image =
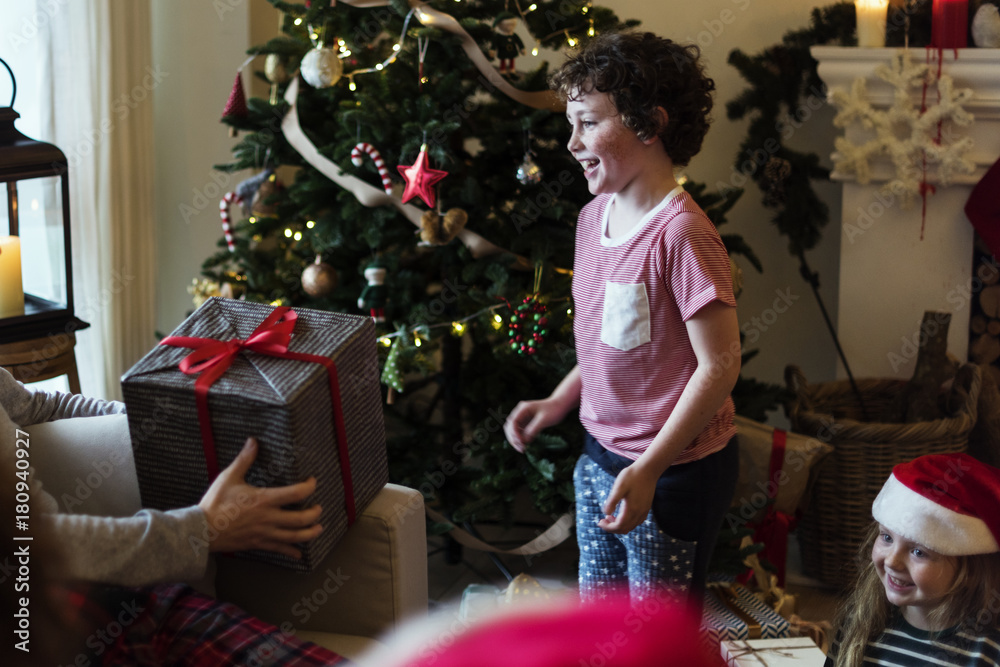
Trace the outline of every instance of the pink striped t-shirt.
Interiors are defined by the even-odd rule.
[[[698,365],[684,325],[697,311],[715,300],[736,307],[727,252],[713,224],[687,193],[679,186],[626,235],[612,239],[607,236],[608,209],[614,195],[599,195],[581,210],[578,221],[572,290],[575,310],[574,333],[582,384],[580,418],[585,428],[608,450],[634,460],[641,456],[665,423]],[[728,397],[703,431],[673,463],[695,461],[722,449],[735,433],[733,401]]]

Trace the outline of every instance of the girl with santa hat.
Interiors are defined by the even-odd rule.
[[[965,454],[927,455],[895,467],[873,504],[873,524],[860,556],[868,561],[860,571],[854,591],[842,610],[840,628],[826,664],[835,667],[868,664],[965,666],[1000,665],[1000,471]]]

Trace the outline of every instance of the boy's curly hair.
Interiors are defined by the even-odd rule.
[[[610,94],[625,126],[634,131],[642,141],[658,134],[674,165],[686,166],[699,151],[710,124],[709,114],[713,106],[714,81],[706,75],[700,59],[700,49],[695,45],[683,45],[647,32],[612,32],[598,36],[570,58],[550,77],[550,85],[564,99],[572,99],[580,92],[594,90]],[[664,107],[669,119],[665,126],[661,126],[657,107]]]

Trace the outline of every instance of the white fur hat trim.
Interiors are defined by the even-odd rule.
[[[950,556],[983,554],[1000,551],[998,544],[986,523],[982,519],[948,509],[903,484],[893,474],[888,479],[873,503],[872,513],[875,520],[896,534],[920,544],[938,553]]]

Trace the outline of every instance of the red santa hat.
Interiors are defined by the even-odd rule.
[[[939,553],[950,556],[984,554],[1000,551],[1000,470],[979,461],[966,454],[924,455],[910,462],[896,465],[873,504],[872,513],[876,521],[894,533]]]
[[[492,667],[563,667],[581,665],[613,665],[617,667],[647,667],[651,665],[682,665],[686,667],[714,667],[724,664],[719,655],[710,651],[702,639],[697,623],[684,606],[653,595],[634,607],[629,603],[626,590],[625,597],[615,595],[599,604],[580,604],[574,599],[516,606],[494,616],[488,615],[467,628],[463,622],[457,630],[453,619],[447,631],[418,650],[412,652],[413,657],[398,661],[373,654],[371,664],[390,665],[394,667]]]

